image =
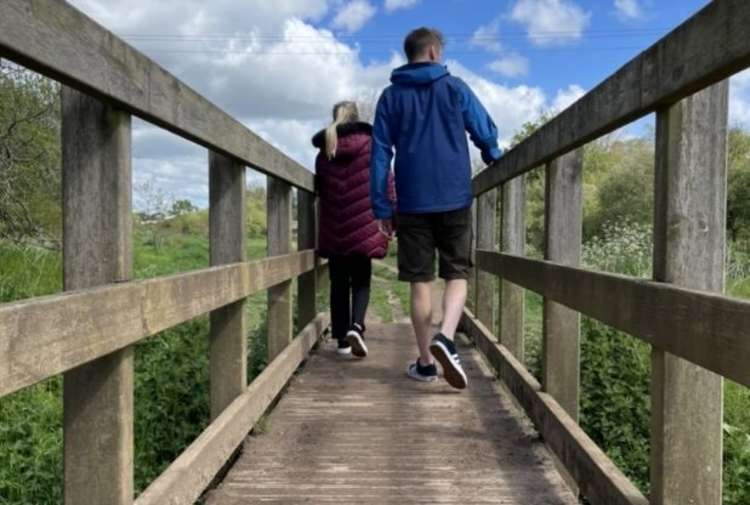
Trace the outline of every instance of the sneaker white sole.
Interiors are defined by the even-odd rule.
[[[415,380],[422,382],[434,382],[439,378],[436,376],[424,376],[415,371],[410,367],[407,371],[407,376]]]
[[[368,354],[368,349],[361,336],[353,331],[347,332],[346,339],[347,343],[351,346],[351,351],[353,355],[360,358],[365,358]]]
[[[451,353],[442,342],[431,342],[430,349],[432,355],[441,365],[445,379],[451,386],[457,389],[465,389],[468,385],[468,380],[463,369],[455,364],[451,358]]]
[[[350,347],[346,347],[348,348],[338,348],[336,349],[336,353],[340,355],[348,355],[352,354],[352,348]]]

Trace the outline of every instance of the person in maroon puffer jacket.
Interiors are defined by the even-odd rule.
[[[318,243],[318,255],[329,259],[330,283],[330,305],[333,337],[338,340],[338,352],[364,358],[368,352],[364,341],[365,317],[370,295],[371,271],[371,259],[386,257],[390,238],[381,231],[373,215],[370,197],[370,165],[372,125],[359,121],[359,115],[355,102],[338,102],[333,109],[333,122],[328,128],[317,133],[311,141],[320,150],[316,159],[316,182],[320,198],[320,221]]]

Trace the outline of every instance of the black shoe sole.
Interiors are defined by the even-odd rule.
[[[463,371],[457,368],[451,359],[449,352],[444,345],[438,342],[433,342],[430,346],[430,351],[433,356],[441,365],[445,379],[451,386],[457,389],[465,389],[469,383]]]
[[[346,337],[346,341],[348,342],[351,347],[353,355],[359,358],[365,358],[368,354],[368,350],[363,340],[360,336],[353,332],[349,332]]]

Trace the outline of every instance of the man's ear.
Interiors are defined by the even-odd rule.
[[[440,60],[440,55],[441,57],[440,51],[435,45],[431,45],[429,48],[428,52],[429,56],[429,59],[434,62],[439,62]]]

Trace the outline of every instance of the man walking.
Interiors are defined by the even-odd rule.
[[[393,235],[395,217],[398,229],[398,257],[399,279],[411,284],[411,315],[420,356],[408,369],[409,376],[422,381],[437,380],[436,360],[441,364],[445,378],[455,388],[464,389],[468,383],[453,341],[467,296],[467,282],[471,267],[471,168],[466,131],[481,152],[483,160],[488,164],[501,156],[497,141],[497,128],[485,109],[464,81],[450,75],[446,67],[441,64],[444,42],[440,31],[420,27],[408,35],[404,42],[404,50],[409,63],[393,71],[390,86],[386,88],[378,101],[374,124],[371,169],[371,197],[374,213],[384,234]],[[439,253],[439,276],[446,281],[443,304],[444,314],[440,333],[431,335],[432,304],[431,289],[435,274],[435,250]],[[395,147],[395,174],[398,208],[396,217],[388,193],[388,174]]]

